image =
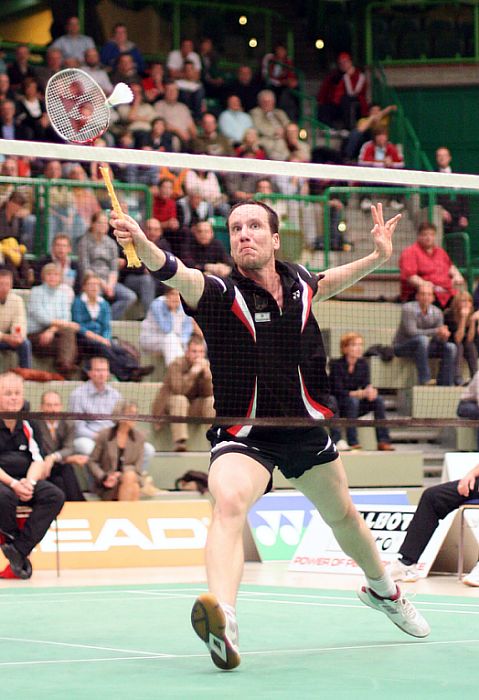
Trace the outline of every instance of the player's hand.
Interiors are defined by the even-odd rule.
[[[384,223],[382,203],[375,205],[371,205],[371,212],[374,224],[371,232],[374,240],[375,248],[382,260],[387,261],[392,253],[392,237],[397,225],[401,218],[401,214],[398,214]]]
[[[130,216],[125,213],[121,219],[113,210],[110,217],[110,224],[113,228],[113,232],[119,244],[124,248],[127,243],[147,242],[146,236],[137,222]]]

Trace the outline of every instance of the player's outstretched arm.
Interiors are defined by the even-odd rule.
[[[120,245],[124,247],[126,243],[132,242],[138,256],[148,269],[152,271],[165,270],[175,271],[173,275],[165,279],[165,283],[178,290],[189,306],[196,307],[204,289],[204,278],[202,273],[198,270],[186,267],[178,258],[173,258],[174,264],[171,268],[171,256],[168,260],[164,251],[157,247],[155,243],[149,241],[139,225],[132,217],[124,214],[124,218],[120,218],[112,211],[110,221],[114,234]]]
[[[347,264],[326,270],[323,278],[319,284],[316,299],[321,300],[328,299],[354,283],[377,268],[389,259],[392,253],[392,236],[401,217],[400,213],[384,223],[382,204],[378,202],[378,206],[371,206],[373,225],[371,232],[374,244],[374,251],[369,255]]]

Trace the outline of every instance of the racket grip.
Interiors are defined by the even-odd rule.
[[[112,208],[119,217],[124,219],[124,213],[122,210],[117,197],[111,180],[109,168],[101,165],[99,169],[105,184],[111,202]],[[141,262],[136,253],[133,243],[129,242],[123,247],[127,262],[127,267],[141,267]]]

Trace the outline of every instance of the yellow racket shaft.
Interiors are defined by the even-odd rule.
[[[112,207],[116,214],[123,218],[124,218],[124,214],[121,208],[112,183],[110,175],[110,171],[108,167],[100,166],[100,171],[109,195]],[[128,242],[124,247],[124,250],[128,267],[141,267],[141,262],[137,255],[136,251],[132,242]]]

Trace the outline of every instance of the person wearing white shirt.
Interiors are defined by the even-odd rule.
[[[66,27],[66,34],[61,36],[53,42],[52,47],[60,49],[62,53],[64,61],[73,62],[78,66],[84,61],[85,50],[96,47],[92,38],[80,33],[80,23],[78,17],[72,16],[67,20]]]
[[[227,102],[227,108],[219,115],[218,124],[219,131],[228,138],[235,144],[241,143],[246,130],[253,127],[253,122],[251,116],[247,113],[243,111],[242,105],[239,97],[235,95],[229,95]]]
[[[201,60],[198,54],[194,50],[193,40],[188,39],[182,39],[179,49],[171,51],[168,55],[167,60],[167,67],[170,77],[175,80],[185,77],[184,72],[184,63],[187,60],[192,62],[199,75],[201,74]]]
[[[81,69],[92,77],[102,89],[107,97],[111,94],[113,87],[107,72],[101,65],[98,50],[94,47],[86,50],[84,54],[84,62],[81,67]]]

